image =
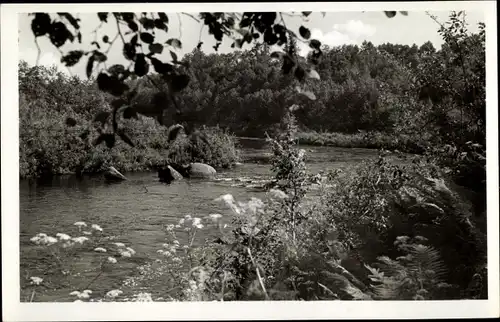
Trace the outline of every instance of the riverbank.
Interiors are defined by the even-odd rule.
[[[392,150],[397,150],[401,152],[419,154],[423,153],[425,149],[422,141],[417,139],[413,136],[407,135],[395,135],[378,132],[373,132],[349,134],[343,133],[310,131],[308,132],[299,132],[298,135],[299,144],[315,146],[328,146],[333,147],[356,148],[381,149]]]

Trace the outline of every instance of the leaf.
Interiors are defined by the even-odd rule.
[[[129,29],[134,32],[136,32],[140,29],[139,28],[136,22],[132,21],[129,21],[127,25],[128,25]]]
[[[149,30],[154,29],[155,25],[155,24],[154,20],[146,17],[142,17],[139,21],[143,26],[145,29]]]
[[[117,76],[125,72],[125,67],[123,65],[119,64],[115,64],[108,68],[108,72],[115,76]]]
[[[177,57],[176,53],[175,53],[172,51],[170,51],[170,54],[174,62],[177,62],[178,61],[178,57]]]
[[[74,18],[72,14],[65,12],[61,13],[57,13],[62,17],[63,17],[77,30],[80,28],[79,23],[80,19],[78,19]]]
[[[100,135],[103,136],[103,140],[105,141],[107,147],[111,149],[112,148],[114,147],[116,140],[115,136],[116,135],[107,133],[108,134],[104,134]]]
[[[317,71],[313,69],[311,69],[307,72],[307,76],[308,78],[320,80],[320,77]]]
[[[117,133],[122,140],[126,143],[132,147],[134,147],[135,146],[131,139],[130,139],[124,131],[123,129],[119,129],[117,132]]]
[[[316,98],[315,94],[310,91],[303,91],[301,87],[300,86],[296,86],[296,91],[300,94],[305,96],[311,100],[316,100]]]
[[[97,51],[94,51],[93,55],[95,56],[95,60],[99,62],[105,62],[107,60],[107,56],[104,54],[96,50]]]
[[[174,47],[175,48],[181,49],[182,48],[182,44],[180,40],[173,38],[166,40],[166,42],[167,44]]]
[[[146,61],[145,56],[144,54],[137,54],[134,70],[136,75],[140,77],[141,77],[147,74],[149,70],[149,65]]]
[[[109,37],[106,35],[102,37],[104,38],[102,39],[104,43],[108,43],[109,41]]]
[[[100,21],[107,23],[107,21],[108,13],[106,12],[100,12],[97,14]]]
[[[163,31],[168,31],[168,28],[166,24],[160,19],[155,19],[154,22],[154,26],[158,29],[165,30]]]
[[[160,74],[165,74],[169,73],[173,71],[173,66],[170,64],[161,62],[159,59],[155,58],[150,58],[150,60],[156,72]]]
[[[37,13],[36,12],[35,17],[32,21],[31,26],[32,31],[36,38],[37,37],[42,36],[46,34],[50,31],[51,23],[51,19],[49,14],[45,13]]]
[[[86,74],[89,79],[90,79],[91,75],[92,75],[92,71],[95,58],[95,56],[93,55],[91,55],[88,60],[86,68]]]
[[[313,12],[309,11],[305,11],[307,12],[302,12],[302,15],[306,17],[307,17]]]
[[[310,39],[309,46],[314,49],[318,49],[319,51],[321,44],[321,42],[320,41],[316,39],[312,39],[311,41]]]
[[[106,111],[102,111],[98,113],[97,113],[93,120],[93,122],[98,122],[102,124],[103,125],[105,124],[110,115],[110,113]]]
[[[303,68],[301,66],[297,66],[295,70],[294,76],[300,81],[303,81],[305,76],[305,72]]]
[[[394,11],[384,11],[385,15],[389,18],[392,18],[397,15],[395,14],[398,12]]]
[[[400,15],[401,14],[405,16],[408,16],[408,11],[400,11]]]
[[[301,37],[307,40],[308,39],[311,37],[311,33],[310,30],[302,26],[300,26],[299,31],[299,35],[300,33]]]
[[[128,107],[123,110],[123,118],[126,119],[132,119],[130,118],[138,119],[138,115],[136,110],[135,109],[131,107]]]
[[[126,59],[130,60],[134,60],[136,54],[136,50],[135,45],[130,43],[125,43],[123,49],[123,53]]]
[[[270,56],[272,58],[280,58],[284,56],[284,53],[282,52],[275,51],[271,53]]]
[[[64,45],[68,40],[73,41],[74,38],[70,31],[69,31],[64,23],[60,22],[56,22],[51,25],[50,36],[49,36],[51,41],[53,45],[59,48],[60,47]]]
[[[172,84],[171,84],[173,92],[178,92],[185,88],[189,84],[190,78],[188,75],[182,74],[180,75],[175,75],[172,80]]]
[[[140,34],[140,39],[145,43],[146,43],[150,44],[154,42],[154,36],[152,34],[145,32],[144,32]]]
[[[114,109],[117,109],[121,107],[126,104],[127,104],[127,101],[124,99],[121,98],[113,100],[110,104]]]
[[[67,126],[73,127],[74,126],[78,123],[77,122],[74,118],[70,117],[67,117],[65,122]]]
[[[157,13],[162,22],[165,22],[163,23],[168,24],[169,20],[167,14],[166,14],[162,12],[159,12]]]
[[[91,45],[95,45],[99,50],[100,48],[100,46],[98,42],[94,41],[93,42],[92,40]]]
[[[156,54],[161,54],[163,50],[163,45],[162,45],[158,43],[152,43],[154,44],[150,44],[149,47],[150,52]]]
[[[100,73],[97,78],[97,83],[100,90],[107,92],[115,96],[121,96],[129,87],[121,81],[115,76],[110,76],[104,73]]]
[[[169,142],[173,141],[177,138],[181,131],[181,130],[185,130],[184,129],[183,125],[178,124],[171,126],[168,130],[168,137],[167,141]]]
[[[71,51],[67,54],[61,58],[61,62],[65,64],[65,66],[69,67],[73,66],[79,62],[84,53],[80,50],[74,50],[76,51]]]

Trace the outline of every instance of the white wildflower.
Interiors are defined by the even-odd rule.
[[[36,285],[40,285],[43,281],[43,279],[42,278],[33,276],[34,277],[30,277],[31,281],[31,284]]]
[[[87,227],[87,224],[85,222],[79,221],[78,222],[74,222],[76,223],[72,224],[80,228],[83,227]]]
[[[97,231],[98,231],[102,232],[103,230],[100,226],[96,224],[92,224],[91,227],[93,229]]]
[[[231,210],[237,214],[241,214],[241,209],[236,205],[234,197],[230,194],[225,194],[227,195],[224,195],[215,199],[215,201],[221,201],[225,203]]]
[[[268,193],[272,198],[281,199],[285,199],[289,196],[286,193],[281,190],[277,189],[271,189]]]
[[[177,229],[181,228],[181,225],[177,224],[178,225],[175,225],[176,230]]]
[[[151,296],[151,294],[147,293],[140,293],[136,295],[134,301],[139,302],[153,302],[153,300]]]
[[[93,250],[97,252],[101,252],[104,253],[108,251],[106,249],[101,247],[98,247]]]
[[[117,247],[125,247],[127,246],[123,243],[119,242],[114,242],[116,243],[112,243]]]
[[[106,297],[110,298],[114,298],[122,294],[124,292],[118,289],[114,289],[116,290],[112,290],[106,293]]]
[[[175,227],[173,224],[169,224],[166,228],[167,231],[173,231]]]
[[[125,249],[133,255],[137,254],[135,253],[137,252],[130,247],[128,247]]]
[[[90,290],[84,290],[83,292],[75,291],[71,292],[70,295],[75,296],[80,299],[87,299],[91,296],[89,295],[93,292]]]
[[[179,224],[177,225],[183,225],[185,223],[185,219],[183,218],[179,220]]]
[[[92,235],[92,232],[86,231],[82,231],[82,234],[86,235],[89,236],[87,235]]]
[[[218,222],[222,217],[222,215],[220,214],[213,213],[215,214],[210,214],[209,217],[213,222]]]
[[[72,238],[72,241],[76,243],[83,244],[84,242],[89,240],[88,238],[84,236],[82,236],[78,237]]]
[[[113,257],[108,257],[107,260],[108,262],[113,264],[117,263],[117,260]]]
[[[202,223],[201,225],[201,218],[196,217],[192,219],[194,220],[193,221],[192,223],[193,227],[197,227],[195,228],[202,229],[204,227]]]
[[[57,233],[56,236],[57,237],[61,240],[66,241],[71,239],[72,238],[68,235],[63,233]]]
[[[180,244],[178,240],[174,240],[173,243],[173,244],[178,246]]]
[[[187,214],[189,215],[187,215],[183,218],[186,218],[184,219],[188,221],[192,219],[191,215]]]
[[[123,257],[130,257],[133,255],[128,251],[123,251],[119,253],[121,254],[120,255]]]

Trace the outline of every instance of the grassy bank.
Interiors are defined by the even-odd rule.
[[[349,148],[366,148],[381,149],[398,150],[402,152],[415,153],[421,153],[425,150],[424,145],[424,141],[409,135],[400,135],[388,134],[380,132],[358,133],[352,134],[325,132],[308,131],[306,132],[298,132],[299,143],[305,145],[342,147]]]

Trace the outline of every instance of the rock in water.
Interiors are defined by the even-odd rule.
[[[165,168],[159,169],[158,172],[158,177],[160,178],[160,182],[170,183],[173,181],[178,180],[182,180],[183,176],[177,171],[172,167],[169,165]]]
[[[126,180],[128,179],[115,168],[112,166],[111,165],[105,173],[104,172],[104,177],[109,181],[121,181]]]
[[[212,178],[216,175],[216,170],[212,167],[209,165],[202,163],[191,163],[189,167],[189,174],[190,178]]]

